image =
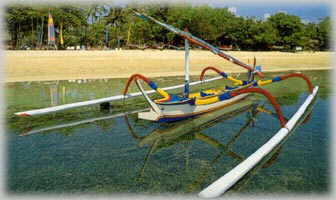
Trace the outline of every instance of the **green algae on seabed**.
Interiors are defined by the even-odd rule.
[[[148,107],[142,97],[119,102],[113,102],[111,111],[99,112],[99,105],[80,108],[48,115],[29,118],[20,118],[13,115],[15,112],[55,105],[111,96],[120,94],[124,87],[125,79],[106,79],[104,80],[88,80],[83,83],[60,81],[10,83],[6,85],[7,153],[7,190],[11,193],[98,193],[102,194],[111,193],[188,193],[198,192],[213,181],[235,166],[269,139],[279,128],[278,120],[263,113],[251,118],[250,110],[227,117],[220,115],[220,111],[199,116],[200,117],[169,124],[159,124],[137,119],[135,114],[63,128],[41,132],[24,137],[18,135],[26,131],[93,118],[110,116],[116,113]],[[305,72],[320,89],[313,113],[309,122],[297,128],[270,160],[265,168],[258,169],[237,192],[242,193],[324,193],[329,191],[328,145],[329,133],[328,118],[330,91],[328,71]],[[304,100],[307,95],[307,87],[301,79],[288,79],[288,80],[264,87],[276,96],[286,117],[290,117]],[[160,88],[183,83],[183,77],[155,78]],[[224,79],[193,87],[193,92],[200,88],[223,87]],[[254,99],[272,110],[260,95],[256,95]],[[148,143],[144,138],[152,134],[159,136],[160,140],[155,139]],[[267,77],[271,78],[285,73],[266,73]],[[206,122],[209,116],[214,116],[213,120]],[[137,91],[133,84],[130,92]],[[165,133],[172,134],[168,137],[163,137]],[[180,92],[183,88],[174,90]],[[191,79],[197,80],[198,76]]]

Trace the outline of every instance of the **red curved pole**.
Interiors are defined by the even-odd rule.
[[[150,79],[149,79],[146,77],[140,74],[133,74],[127,81],[123,94],[124,95],[126,95],[128,91],[129,86],[134,79],[141,79],[147,83],[149,84],[151,82]]]
[[[280,76],[281,80],[284,80],[288,78],[295,77],[303,78],[306,82],[308,86],[310,93],[314,92],[313,91],[313,86],[311,82],[308,77],[303,74],[299,73],[293,73],[291,74]]]
[[[221,74],[223,72],[218,69],[212,66],[207,66],[209,67],[204,68],[201,73],[200,78],[200,80],[203,80],[205,72],[208,70],[212,70],[218,73],[219,74]]]
[[[280,108],[280,105],[277,103],[275,98],[267,91],[263,89],[259,88],[244,88],[246,89],[242,89],[235,91],[231,92],[230,95],[232,96],[236,96],[245,93],[257,93],[262,94],[265,96],[266,96],[273,106],[277,114],[278,118],[280,122],[281,127],[285,127],[286,121],[284,117]]]

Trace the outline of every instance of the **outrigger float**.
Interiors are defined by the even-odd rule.
[[[148,78],[140,74],[134,74],[127,81],[126,86],[122,95],[87,101],[34,110],[14,113],[19,116],[29,116],[47,114],[53,112],[84,106],[125,99],[137,96],[143,95],[150,106],[150,110],[145,112],[138,112],[138,118],[148,120],[159,122],[171,122],[184,119],[219,109],[228,109],[230,106],[246,99],[248,95],[255,93],[264,95],[270,102],[274,108],[278,119],[280,123],[281,129],[266,143],[255,152],[236,167],[202,191],[198,196],[205,197],[218,197],[233,186],[239,180],[253,168],[267,155],[282,142],[300,121],[302,117],[314,100],[317,94],[319,87],[312,84],[308,77],[300,73],[292,73],[287,75],[279,76],[269,80],[265,80],[260,66],[256,66],[256,60],[254,57],[254,62],[252,66],[241,61],[223,52],[218,48],[194,36],[188,32],[180,30],[170,25],[161,22],[149,16],[134,11],[135,15],[141,18],[155,23],[171,31],[185,39],[185,84],[164,88],[160,88],[152,81]],[[189,42],[209,50],[213,53],[231,62],[248,70],[248,76],[247,80],[240,80],[231,76],[215,67],[211,66],[207,67],[201,72],[200,81],[190,83],[189,74]],[[288,120],[283,116],[280,106],[273,95],[260,87],[266,85],[282,81],[290,78],[301,78],[307,83],[308,89],[310,94],[295,114]],[[190,93],[190,86],[206,82],[222,79],[223,78],[233,82],[235,87],[225,86],[225,89],[211,89],[205,90],[195,93]],[[205,73],[210,70],[216,72],[221,76],[203,81]],[[140,92],[136,93],[127,94],[129,86],[134,80]],[[184,88],[183,95],[171,94],[166,91],[177,88]],[[156,92],[163,97],[161,99],[153,100],[147,95]],[[142,85],[141,80],[147,83],[153,90],[149,91],[145,91]],[[255,80],[256,75],[261,79]]]

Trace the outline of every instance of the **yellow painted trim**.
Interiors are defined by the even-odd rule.
[[[210,96],[212,97],[204,98],[196,98],[195,103],[197,105],[203,105],[215,103],[219,101],[219,100],[218,96]]]
[[[163,98],[155,100],[153,100],[157,103],[162,101],[166,101],[170,99],[170,95],[165,91],[160,88],[156,88],[158,89],[156,90],[162,97],[163,95]]]
[[[264,112],[270,114],[272,114],[272,112],[261,107],[257,107],[257,110],[260,112]]]
[[[258,86],[262,86],[272,83],[272,80],[268,80],[262,81],[263,80],[258,80],[257,82]]]
[[[236,79],[231,76],[228,76],[227,79],[235,83],[233,84],[235,85],[243,85],[243,81]]]
[[[245,100],[247,97],[246,95],[246,97],[234,101],[220,106],[209,108],[209,109],[197,112],[193,112],[187,115],[164,115],[157,118],[156,121],[157,121],[162,118],[169,118],[186,117],[191,116],[213,111],[217,109],[223,108],[234,104],[241,101]]]
[[[202,91],[205,93],[209,93],[207,94],[212,93],[214,95],[218,95],[220,93],[224,91],[217,89],[209,89],[207,90]],[[189,94],[189,96],[187,97],[192,98],[204,98],[202,97],[201,97],[200,92],[195,92],[197,93],[193,93]]]

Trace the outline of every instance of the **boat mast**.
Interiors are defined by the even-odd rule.
[[[256,57],[254,57],[253,64],[253,70],[251,71],[252,70],[248,71],[248,81],[250,82],[254,80],[254,73],[256,66]]]
[[[174,32],[175,34],[179,35],[190,42],[209,50],[216,55],[217,55],[229,61],[246,69],[249,71],[253,71],[253,67],[223,52],[218,48],[208,43],[201,39],[196,37],[189,33],[178,29],[170,25],[161,22],[151,17],[141,13],[139,13],[133,10],[134,13],[139,17],[146,20],[149,20],[165,28],[170,31]],[[257,71],[256,72],[257,75],[263,78],[264,76],[261,72]]]
[[[189,84],[190,80],[189,75],[189,48],[190,50],[189,46],[189,42],[186,38],[185,41],[185,67],[184,65],[185,69],[185,83],[184,92],[184,96],[187,97],[189,96]],[[184,30],[187,31],[187,29]]]

